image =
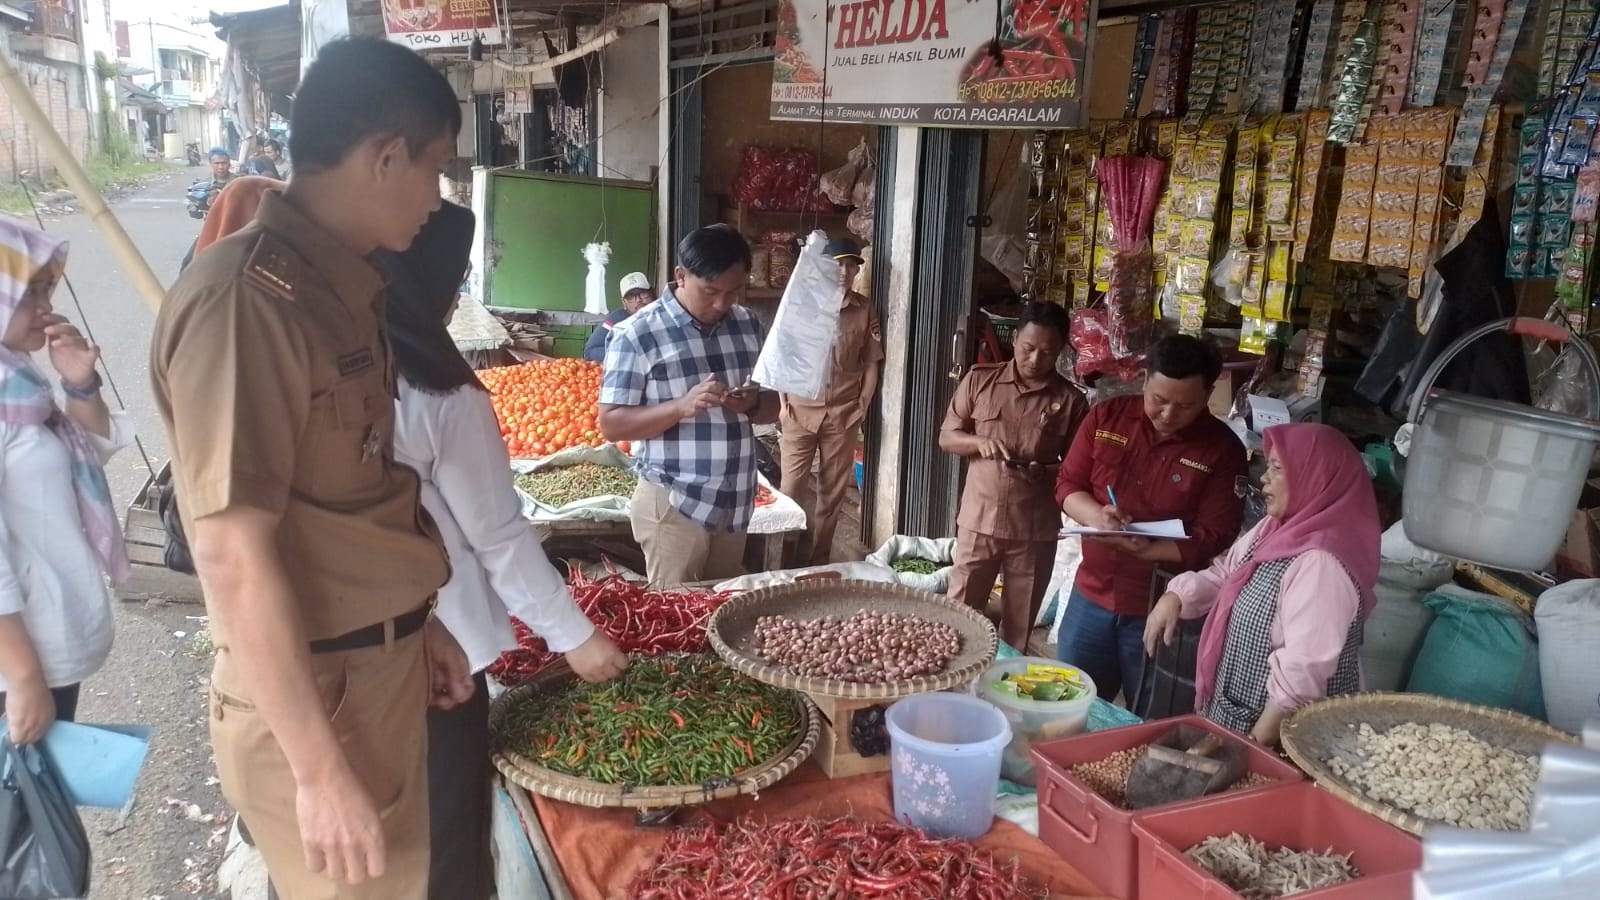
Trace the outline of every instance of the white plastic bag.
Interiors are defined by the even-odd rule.
[[[740,592],[776,585],[792,583],[805,576],[820,575],[833,575],[840,579],[891,583],[895,581],[896,573],[884,567],[867,562],[846,562],[820,566],[762,572],[741,576],[716,584],[713,589],[718,592]]]
[[[517,487],[524,517],[532,521],[571,520],[595,522],[628,522],[631,497],[606,496],[581,499],[556,508],[541,503]],[[607,444],[600,447],[574,447],[536,460],[512,460],[511,469],[516,475],[529,474],[546,469],[588,463],[632,470],[634,461],[613,444]]]
[[[585,283],[585,308],[588,313],[602,316],[608,313],[606,283],[606,267],[609,261],[610,247],[609,243],[591,243],[584,246],[582,253],[588,264],[588,270]]]
[[[890,538],[877,551],[865,558],[866,562],[891,569],[894,562],[912,558],[926,559],[941,566],[934,573],[894,572],[895,580],[906,586],[939,594],[947,593],[953,568],[956,542],[953,538],[937,539],[914,536],[897,535]]]
[[[1577,732],[1587,720],[1600,715],[1600,625],[1600,580],[1585,579],[1567,582],[1543,592],[1535,608],[1535,619],[1540,639],[1538,648],[1546,713],[1550,724],[1565,731]]]
[[[812,233],[797,260],[777,312],[772,329],[760,353],[751,379],[764,388],[813,400],[821,396],[830,375],[840,309],[845,290],[841,283],[841,265],[821,253],[827,238],[820,231]]]

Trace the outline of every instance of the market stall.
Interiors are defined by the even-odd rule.
[[[629,524],[628,505],[636,480],[631,471],[630,444],[608,444],[599,434],[597,422],[601,366],[581,360],[563,359],[538,361],[481,371],[480,377],[491,392],[502,431],[512,458],[525,513],[548,543],[589,543],[640,570],[644,566]],[[756,505],[749,529],[746,564],[756,571],[782,569],[786,536],[805,530],[806,516],[800,506],[759,475]]]

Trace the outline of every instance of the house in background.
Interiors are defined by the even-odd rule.
[[[92,103],[95,88],[91,56],[85,57],[84,40],[95,33],[97,19],[91,15],[79,15],[74,0],[0,0],[0,35],[20,75],[76,158],[85,161],[98,146]],[[5,96],[0,93],[0,178],[9,181],[25,176],[37,179],[54,169],[37,138]]]
[[[174,4],[150,0],[119,0],[114,8],[117,60],[133,84],[159,99],[168,111],[163,112],[149,105],[142,112],[144,122],[141,137],[155,152],[168,159],[182,159],[188,143],[198,142],[203,150],[225,143],[217,94],[225,46],[215,35],[201,10],[173,11]]]

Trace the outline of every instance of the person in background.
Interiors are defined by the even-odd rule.
[[[132,424],[126,414],[110,411],[100,394],[99,349],[52,308],[52,295],[64,268],[67,244],[12,218],[0,216],[0,712],[6,716],[9,739],[18,746],[40,741],[55,720],[73,720],[81,682],[101,668],[113,643],[114,622],[104,577],[122,582],[131,572],[103,466],[113,453],[133,442]],[[33,364],[32,355],[44,351],[59,378],[65,402],[58,406],[46,376]]]
[[[173,286],[157,317],[151,363],[155,398],[168,432],[176,491],[218,649],[209,688],[209,725],[223,792],[245,818],[283,900],[423,900],[427,895],[429,860],[426,709],[470,700],[474,688],[466,656],[433,612],[433,597],[450,575],[441,539],[421,507],[419,476],[393,459],[395,381],[380,312],[385,280],[367,257],[376,250],[404,251],[440,204],[439,174],[454,155],[462,113],[449,83],[420,56],[386,40],[352,38],[327,43],[298,86],[293,113],[297,179],[281,193],[266,193],[253,224],[205,249]]]
[[[249,143],[250,149],[247,154],[245,162],[241,167],[241,174],[267,177],[278,180],[282,179],[274,161],[268,153],[266,140],[261,136],[255,136]]]
[[[949,596],[983,612],[987,609],[997,576],[1003,574],[1001,637],[1013,648],[1026,654],[1028,638],[1049,582],[1062,522],[1055,505],[1038,502],[1048,492],[1061,462],[1089,408],[1082,393],[1056,371],[1057,362],[1068,340],[1067,311],[1053,303],[1033,302],[1026,306],[1014,338],[1014,357],[1010,362],[975,366],[958,386],[940,431],[939,448],[971,460],[957,518],[957,549]]]
[[[271,178],[247,175],[234,178],[216,195],[199,233],[180,265],[180,272],[187,268],[196,254],[217,241],[240,230],[254,220],[262,198],[266,193],[282,191],[286,185],[282,182]]]
[[[291,173],[289,162],[283,151],[283,143],[275,138],[266,140],[265,145],[266,155],[278,173],[280,178],[285,181],[289,180]]]
[[[778,419],[779,397],[749,382],[763,339],[756,316],[740,303],[752,257],[747,241],[729,225],[712,225],[689,234],[677,247],[676,283],[665,288],[660,299],[616,328],[607,348],[600,400],[599,429],[609,441],[633,441],[639,482],[629,507],[633,533],[645,553],[649,582],[657,588],[739,575],[757,488],[754,424],[772,424]]]
[[[1133,523],[1181,519],[1189,540],[1152,540],[1140,537],[1084,538],[1082,559],[1060,628],[1058,658],[1089,673],[1102,697],[1110,701],[1122,691],[1130,704],[1136,695],[1144,664],[1144,633],[1156,568],[1186,572],[1206,564],[1237,537],[1242,521],[1242,504],[1234,492],[1235,479],[1247,473],[1247,455],[1239,439],[1226,424],[1209,413],[1208,400],[1223,365],[1215,349],[1195,337],[1177,334],[1160,340],[1150,349],[1143,395],[1112,398],[1094,406],[1075,437],[1056,484],[1055,499],[1066,516],[1087,527],[1115,531]]]
[[[810,523],[812,547],[809,565],[826,565],[830,559],[838,519],[853,478],[854,453],[858,436],[877,390],[884,353],[879,320],[868,299],[852,289],[863,264],[860,246],[849,237],[828,241],[823,254],[839,262],[843,295],[830,375],[822,395],[814,400],[783,394],[780,418],[781,492],[790,497],[801,497],[810,487],[813,461],[818,458],[818,490]]]
[[[648,277],[639,271],[623,276],[620,282],[620,292],[622,296],[622,306],[607,315],[601,324],[597,326],[589,336],[583,351],[583,359],[593,362],[604,362],[607,345],[615,328],[655,300],[655,295]]]
[[[1360,691],[1359,656],[1365,618],[1376,604],[1375,588],[1379,570],[1381,530],[1374,491],[1364,461],[1349,440],[1334,428],[1318,424],[1292,424],[1268,428],[1263,436],[1268,465],[1261,482],[1268,515],[1205,570],[1177,575],[1149,615],[1144,634],[1145,650],[1153,656],[1159,643],[1172,644],[1180,619],[1204,617],[1196,673],[1196,711],[1269,747],[1278,743],[1281,723],[1298,708],[1317,699]]]
[[[214,190],[219,190],[236,177],[232,167],[232,159],[228,151],[221,147],[214,147],[207,153],[212,176],[212,185]]]
[[[381,251],[375,257],[389,278],[388,332],[400,378],[395,438],[395,459],[421,475],[423,505],[439,528],[452,564],[452,577],[439,592],[436,614],[466,652],[474,680],[473,698],[458,707],[429,711],[428,743],[431,856],[430,900],[488,900],[494,890],[490,845],[491,777],[488,686],[483,670],[517,644],[509,617],[523,621],[585,681],[604,681],[623,673],[628,658],[584,616],[524,517],[513,485],[509,458],[488,393],[453,343],[447,328],[466,270],[475,221],[472,211],[447,203],[436,212],[404,253]]]

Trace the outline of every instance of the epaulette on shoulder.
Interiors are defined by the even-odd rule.
[[[296,299],[296,284],[298,280],[300,264],[298,257],[286,248],[279,239],[267,233],[263,233],[258,237],[245,262],[242,274],[247,279],[260,285],[281,299],[292,302]]]

